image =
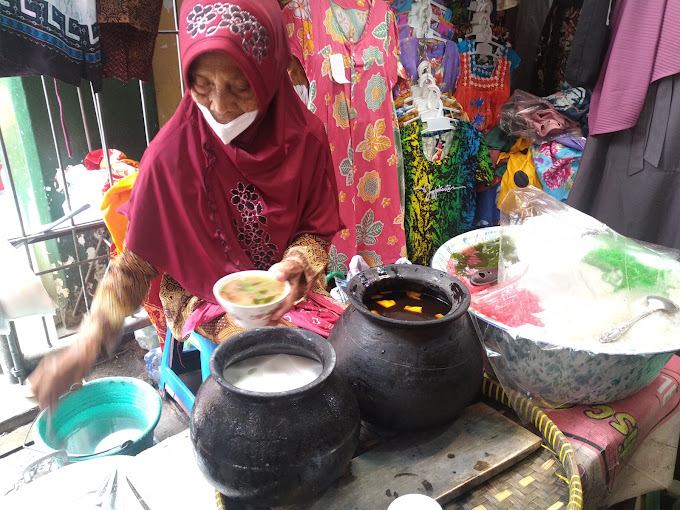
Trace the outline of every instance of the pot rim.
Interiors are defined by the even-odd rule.
[[[363,315],[371,320],[388,325],[404,328],[420,328],[437,326],[457,320],[467,312],[471,302],[471,294],[465,285],[457,278],[445,272],[430,267],[413,264],[390,264],[369,269],[358,274],[351,279],[347,286],[347,295],[352,306]],[[373,284],[390,277],[390,271],[394,277],[413,281],[425,285],[429,284],[438,287],[447,297],[451,303],[451,309],[442,318],[422,321],[410,321],[391,318],[375,314],[371,312],[353,290],[355,287],[359,289],[367,289]],[[422,274],[429,274],[449,283],[449,289],[442,285],[437,285],[434,278],[430,279],[423,278]],[[456,299],[456,293],[462,298]],[[453,291],[455,285],[458,291]],[[362,298],[365,292],[360,292]],[[422,281],[417,282],[416,277]],[[420,270],[420,275],[415,274]]]
[[[487,316],[471,307],[470,306],[469,313],[473,318],[473,325],[475,320],[480,320],[502,332],[505,336],[504,340],[510,340],[515,342],[520,340],[536,344],[540,349],[548,351],[561,351],[565,353],[578,354],[588,354],[591,358],[616,357],[643,357],[648,358],[660,355],[672,354],[678,352],[677,350],[644,351],[636,352],[630,351],[626,352],[622,351],[595,351],[591,349],[581,349],[576,346],[552,342],[542,339],[534,339],[518,334],[513,328]],[[614,345],[612,344],[602,344],[605,345]],[[475,328],[479,327],[475,324]],[[479,336],[483,335],[479,332]]]
[[[330,376],[336,366],[336,354],[331,344],[323,337],[313,332],[300,328],[281,326],[270,326],[248,330],[238,333],[219,345],[212,354],[209,364],[210,376],[227,391],[247,398],[256,399],[286,398],[301,395],[323,384]],[[321,374],[308,384],[290,390],[278,392],[260,392],[240,388],[226,381],[223,376],[224,369],[237,362],[257,356],[280,353],[303,356],[320,362],[323,367]],[[289,344],[282,342],[282,336],[290,335],[298,340],[297,344]]]

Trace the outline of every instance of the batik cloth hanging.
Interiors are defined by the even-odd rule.
[[[0,0],[0,76],[18,76],[47,75],[78,87],[82,79],[90,80],[96,92],[102,89],[102,59],[99,32],[97,21],[97,8],[95,0],[42,0],[38,1],[14,0]]]
[[[163,4],[163,0],[99,0],[99,10],[98,19],[100,26],[104,59],[104,78],[116,78],[122,81],[128,81],[134,79],[145,81],[151,80],[153,54],[160,21],[161,11]]]
[[[397,28],[393,14],[382,0],[292,0],[283,11],[293,53],[304,66],[310,83],[308,108],[326,125],[338,186],[341,218],[346,227],[333,240],[329,253],[328,271],[347,272],[349,262],[354,255],[360,255],[372,266],[395,262],[406,254],[400,186],[398,147],[395,143],[396,122],[391,91],[396,84],[400,67]]]

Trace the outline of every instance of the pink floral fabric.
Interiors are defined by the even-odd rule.
[[[576,174],[581,158],[582,152],[576,149],[566,146],[554,141],[531,147],[532,159],[544,191],[562,201],[566,201],[570,190],[573,185]]]
[[[339,8],[351,11],[352,19],[365,19],[365,27],[359,32],[347,22],[350,16],[336,15],[329,1],[292,0],[283,11],[292,50],[305,68],[310,84],[308,108],[324,122],[327,129],[338,186],[341,218],[346,228],[336,235],[329,250],[328,271],[347,272],[349,260],[358,253],[372,266],[395,262],[406,253],[402,210],[400,200],[400,179],[397,167],[398,158],[395,143],[396,125],[391,91],[397,82],[399,61],[398,35],[394,16],[383,0],[333,0]],[[338,83],[331,72],[331,59],[341,59],[347,83]],[[345,35],[356,32],[357,39]]]

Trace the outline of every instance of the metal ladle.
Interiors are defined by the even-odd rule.
[[[646,310],[628,321],[602,334],[599,340],[602,343],[610,343],[618,340],[636,323],[642,319],[657,311],[676,312],[678,308],[675,303],[663,297],[657,296],[647,296],[648,305]]]

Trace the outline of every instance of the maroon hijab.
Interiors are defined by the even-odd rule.
[[[307,110],[297,96],[287,76],[287,67],[291,57],[284,24],[276,0],[232,0],[228,3],[184,0],[180,14],[179,23],[183,78],[188,89],[188,68],[197,56],[210,51],[223,51],[238,64],[254,89],[258,102],[258,115],[254,123],[230,144],[225,146],[209,127],[187,90],[176,112],[151,143],[145,153],[126,213],[130,221],[126,242],[128,249],[172,276],[190,293],[214,304],[212,286],[220,277],[238,270],[264,269],[281,260],[283,253],[296,237],[308,233],[330,240],[341,227],[338,210],[338,196],[327,137],[322,123]]]

